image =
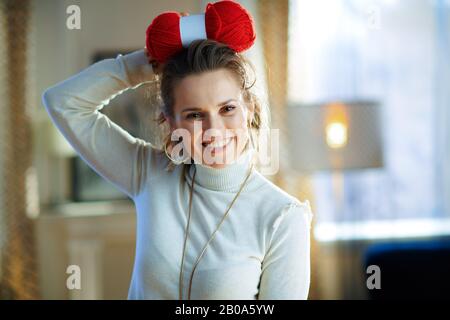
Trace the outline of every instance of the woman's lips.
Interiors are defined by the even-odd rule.
[[[234,136],[230,138],[225,139],[218,141],[214,141],[210,143],[202,143],[202,145],[208,149],[212,153],[217,153],[222,151],[226,149],[228,145],[232,144],[230,143],[234,140]]]

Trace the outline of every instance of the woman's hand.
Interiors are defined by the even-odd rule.
[[[164,67],[164,64],[157,62],[150,54],[147,49],[148,48],[144,48],[145,54],[147,55],[149,64],[151,64],[153,69],[153,72],[156,74],[161,74]],[[180,12],[180,15],[183,16],[187,16],[190,14],[186,12]]]
[[[153,69],[154,74],[161,74],[164,67],[164,64],[162,64],[156,61],[150,54],[147,49],[148,48],[144,48],[145,54],[147,55],[149,64],[151,64]]]

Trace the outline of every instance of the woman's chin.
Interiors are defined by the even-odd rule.
[[[207,165],[210,167],[214,169],[221,169],[225,168],[228,164],[217,164],[215,163],[211,165]]]

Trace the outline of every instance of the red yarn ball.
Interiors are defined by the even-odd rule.
[[[254,22],[248,11],[237,2],[230,0],[224,0],[214,3],[208,3],[205,12],[205,26],[207,38],[220,42],[227,45],[236,52],[241,52],[251,47],[256,39],[256,35],[254,26]],[[181,36],[179,28],[181,15],[178,12],[170,11],[161,14],[156,17],[148,27],[146,33],[146,46],[149,53],[156,61],[163,63],[169,58],[178,52],[183,49]]]

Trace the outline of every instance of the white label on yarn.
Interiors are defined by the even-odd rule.
[[[194,15],[184,16],[180,18],[180,34],[183,47],[187,47],[192,41],[199,39],[207,39],[206,29],[205,24],[205,14]]]

